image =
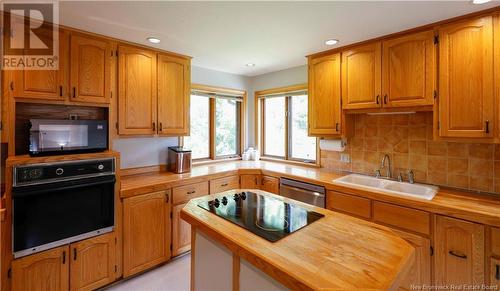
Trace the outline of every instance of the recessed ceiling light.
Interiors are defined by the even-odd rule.
[[[147,39],[150,43],[157,44],[161,42],[160,39],[159,39],[155,37],[148,37]]]
[[[336,39],[332,39],[325,41],[325,44],[328,45],[334,45],[338,43],[339,41]]]
[[[253,63],[247,63],[246,66],[249,67],[253,67],[256,65]]]
[[[492,0],[473,0],[472,3],[475,4],[479,5],[480,4],[484,4],[491,1]]]

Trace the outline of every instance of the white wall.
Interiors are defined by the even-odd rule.
[[[257,91],[282,87],[307,83],[308,72],[307,71],[307,65],[303,66],[295,67],[279,71],[269,73],[252,77],[251,80],[251,85],[248,91],[248,114],[251,118],[248,124],[248,135],[247,144],[256,148],[255,125],[254,117],[255,113],[254,92]]]
[[[166,164],[167,162],[167,150],[168,146],[173,146],[178,145],[178,137],[145,137],[143,138],[118,138],[113,141],[113,149],[121,153],[121,169]],[[250,81],[249,77],[232,74],[193,66],[191,69],[191,83],[238,89],[248,90]],[[247,120],[247,124],[253,124],[253,116],[247,116],[252,120]],[[248,133],[247,129],[247,141],[249,141]]]

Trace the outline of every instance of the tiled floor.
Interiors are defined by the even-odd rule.
[[[190,288],[190,264],[191,258],[189,253],[162,266],[130,279],[118,283],[104,290],[108,291],[188,291]]]

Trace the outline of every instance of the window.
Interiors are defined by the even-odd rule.
[[[317,157],[317,138],[308,136],[308,98],[305,84],[304,85],[285,88],[262,91],[256,93],[257,99],[257,128],[262,157],[267,157],[311,163],[316,163]]]
[[[242,110],[245,99],[245,91],[212,87],[200,85],[193,85],[191,94],[190,117],[190,136],[183,138],[183,145],[192,149],[192,160],[211,160],[236,157],[240,155],[242,142]]]

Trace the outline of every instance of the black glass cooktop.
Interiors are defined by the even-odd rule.
[[[325,216],[323,215],[294,204],[290,204],[275,198],[261,195],[251,192],[243,192],[230,196],[226,196],[198,204],[199,207],[203,208],[260,236],[272,242],[276,241],[291,234]]]

